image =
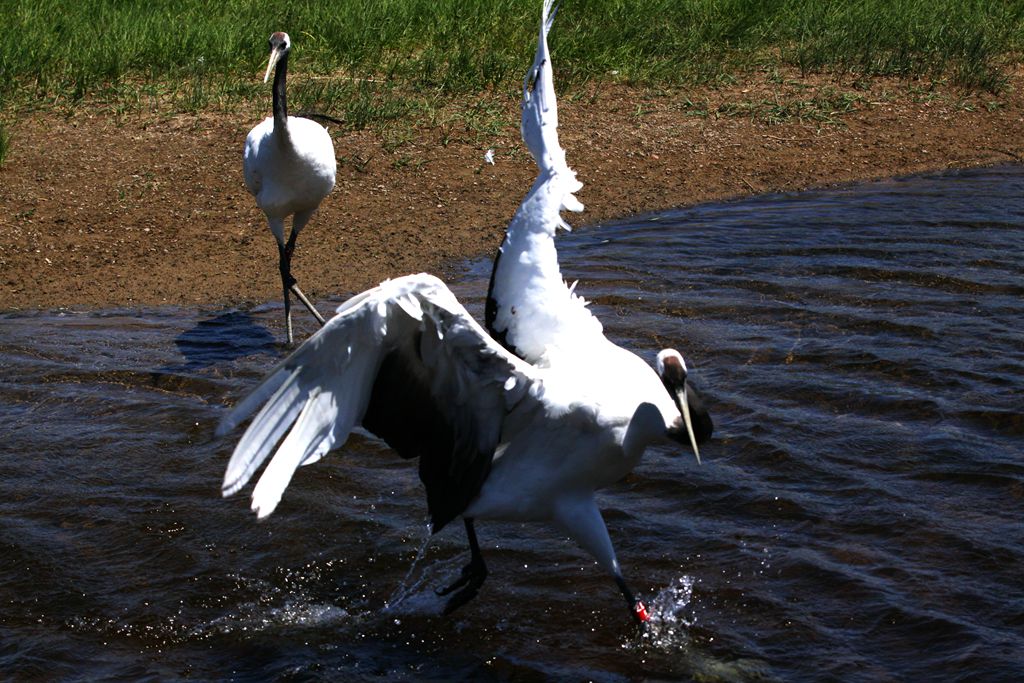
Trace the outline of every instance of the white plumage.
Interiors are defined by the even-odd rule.
[[[487,300],[487,331],[475,322],[440,279],[424,274],[398,278],[350,299],[327,324],[280,365],[223,420],[218,433],[226,433],[263,405],[233,452],[222,488],[226,496],[240,490],[270,454],[275,453],[253,492],[252,508],[262,518],[274,511],[296,468],[342,445],[353,428],[360,426],[380,436],[404,458],[418,457],[434,532],[461,515],[469,537],[471,560],[459,580],[439,593],[451,594],[446,613],[473,598],[487,574],[475,533],[474,519],[552,522],[585,548],[615,580],[635,617],[646,619],[646,611],[626,585],[594,496],[595,490],[618,481],[635,466],[648,446],[662,442],[695,443],[711,437],[711,420],[687,380],[682,356],[669,349],[658,354],[658,373],[638,357],[605,339],[600,323],[562,280],[553,240],[561,208],[583,208],[572,194],[581,187],[557,142],[557,116],[546,37],[551,25],[549,0],[544,5],[537,56],[524,84],[522,133],[541,173],[513,218],[495,264]]]
[[[277,32],[270,36],[270,58],[264,80],[274,71],[273,98],[273,115],[254,127],[247,136],[244,149],[243,167],[246,186],[266,216],[279,248],[279,266],[284,294],[286,330],[289,345],[293,342],[289,291],[293,292],[322,324],[324,320],[300,290],[290,272],[290,264],[297,236],[335,184],[336,162],[332,139],[325,128],[313,120],[287,115],[286,92],[287,63],[291,44],[287,33]],[[285,240],[285,221],[288,216],[293,216],[290,236]]]

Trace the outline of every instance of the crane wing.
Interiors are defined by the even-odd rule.
[[[538,166],[539,176],[512,219],[495,260],[487,298],[485,323],[491,334],[516,355],[530,362],[546,365],[558,350],[569,352],[594,335],[602,335],[602,325],[586,308],[586,302],[567,286],[560,271],[554,240],[557,228],[570,229],[560,216],[561,210],[582,211],[583,206],[574,195],[582,186],[568,165],[558,139],[558,114],[547,35],[553,22],[552,0],[545,0],[534,61],[524,80],[521,125],[522,138]]]
[[[275,509],[296,468],[315,462],[333,448],[341,446],[357,424],[380,436],[404,458],[420,457],[420,476],[425,485],[434,532],[464,511],[487,476],[507,412],[528,394],[534,370],[493,341],[439,279],[422,273],[388,281],[345,302],[330,321],[268,375],[258,387],[223,418],[217,434],[230,432],[262,405],[233,452],[221,487],[226,497],[241,489],[273,451],[273,455],[252,493],[252,508],[262,519]]]

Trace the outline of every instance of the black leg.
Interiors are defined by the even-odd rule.
[[[449,614],[474,598],[487,576],[487,569],[480,550],[472,520],[467,518],[464,522],[470,547],[471,555],[470,563],[463,568],[460,577],[452,584],[436,592],[440,596],[448,595],[458,590],[448,601],[443,613]]]
[[[291,313],[290,288],[295,282],[290,273],[290,263],[291,255],[294,245],[294,239],[289,239],[289,245],[292,249],[279,244],[279,268],[282,281],[287,342],[290,346],[294,343]]]
[[[618,586],[627,603],[629,609],[632,616],[640,623],[646,622],[649,618],[649,614],[644,603],[636,598],[625,582],[621,575],[616,575],[615,579]]]
[[[316,319],[322,327],[326,322],[324,318],[297,285],[297,282],[290,272],[290,264],[295,248],[297,234],[294,230],[290,235],[287,243],[281,251],[282,275],[282,281],[286,291],[286,309],[288,313],[288,325],[290,329],[290,303],[288,299],[288,291],[294,294]]]
[[[297,237],[297,233],[293,230],[289,236],[287,243],[284,248],[284,250],[289,266],[289,277],[290,275],[290,262],[293,256]],[[295,282],[293,278],[289,283],[289,286]]]

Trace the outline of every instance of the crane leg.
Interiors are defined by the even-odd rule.
[[[637,599],[624,580],[605,523],[593,497],[582,498],[566,498],[560,505],[556,506],[555,522],[586,550],[597,559],[599,564],[615,581],[628,606],[632,617],[640,623],[649,620],[649,613],[643,602]]]
[[[290,249],[279,243],[279,266],[282,282],[287,342],[289,346],[293,344],[294,340],[291,313],[290,288],[295,282],[290,273],[290,265],[291,253],[294,247],[294,240],[289,240]]]
[[[298,299],[309,311],[317,320],[320,325],[322,326],[326,324],[326,320],[318,311],[294,281],[290,288],[290,291],[295,294]]]
[[[620,574],[616,574],[614,578],[626,602],[631,615],[638,623],[645,623],[650,617],[647,608],[642,601],[637,599]]]
[[[471,556],[470,563],[463,568],[460,577],[452,584],[436,591],[439,596],[448,595],[457,590],[448,601],[443,611],[446,616],[474,598],[485,580],[488,572],[479,547],[472,519],[464,518],[464,522],[470,546]]]
[[[290,310],[290,306],[287,302],[288,298],[287,292],[289,291],[294,294],[299,301],[304,305],[315,318],[321,326],[326,324],[325,318],[319,312],[298,286],[297,282],[290,272],[290,262],[294,252],[297,235],[298,234],[293,225],[293,229],[285,246],[282,253],[286,263],[287,275],[282,271],[282,279],[286,292],[286,310]],[[289,319],[289,330],[290,328],[290,317]]]

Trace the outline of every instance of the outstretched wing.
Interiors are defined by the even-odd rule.
[[[568,351],[589,340],[580,338],[603,334],[601,324],[586,308],[586,302],[568,288],[560,272],[554,240],[557,228],[570,229],[560,216],[560,210],[583,211],[583,206],[574,195],[582,186],[568,165],[557,135],[558,115],[547,36],[554,18],[551,0],[545,0],[537,49],[533,63],[524,80],[521,125],[522,136],[541,173],[513,217],[494,263],[485,311],[485,322],[492,335],[519,357],[534,363],[548,364],[559,350]]]
[[[223,492],[226,497],[242,488],[271,453],[275,452],[252,493],[252,508],[262,519],[275,509],[296,468],[317,461],[331,449],[342,445],[353,428],[360,424],[389,443],[404,458],[420,457],[420,475],[426,487],[433,528],[436,532],[464,510],[486,478],[507,412],[527,394],[534,370],[494,342],[439,279],[423,273],[388,281],[345,302],[331,320],[266,377],[262,383],[221,421],[217,434],[227,434],[263,404],[233,452],[224,477]]]

